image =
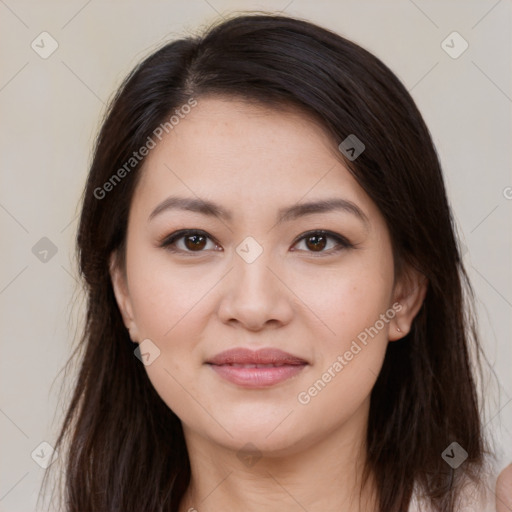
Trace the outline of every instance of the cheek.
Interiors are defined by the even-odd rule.
[[[380,250],[373,251],[364,257],[354,258],[344,271],[334,274],[323,282],[326,291],[324,300],[319,297],[317,307],[323,304],[323,319],[336,334],[324,337],[321,362],[315,369],[313,377],[297,396],[298,403],[313,417],[323,418],[325,422],[329,416],[335,421],[344,421],[358,411],[369,405],[369,396],[381,369],[388,343],[389,323],[396,314],[390,303],[393,289],[393,262],[390,245],[384,240],[379,246]]]
[[[215,286],[223,275],[215,270],[207,271],[199,265],[181,266],[173,265],[167,255],[159,251],[138,249],[134,243],[127,264],[128,281],[133,312],[141,340],[149,338],[160,354],[145,369],[154,387],[163,400],[181,417],[183,411],[188,412],[191,407],[190,394],[195,396],[200,394],[191,376],[201,369],[203,359],[204,345],[204,332],[214,310],[213,302]]]
[[[392,295],[393,277],[392,261],[388,260],[383,253],[373,253],[364,255],[353,253],[341,265],[331,269],[316,268],[304,266],[300,272],[295,272],[295,277],[290,276],[290,288],[302,299],[305,306],[310,312],[310,330],[315,321],[318,325],[318,340],[324,340],[323,352],[332,355],[332,350],[339,351],[366,329],[374,325],[381,315],[390,308],[390,299]],[[379,321],[378,328],[387,334],[388,322],[383,327]]]
[[[165,254],[152,251],[134,251],[128,271],[130,291],[135,319],[142,336],[155,340],[155,343],[167,344],[174,334],[186,325],[188,329],[197,330],[201,327],[201,322],[197,320],[208,301],[208,292],[214,288],[219,279],[215,272],[208,272],[196,265],[184,266],[173,265]],[[193,334],[190,330],[189,340],[193,340]]]
[[[202,390],[197,388],[195,380],[190,377],[200,370],[202,360],[199,352],[201,348],[200,343],[211,306],[208,293],[217,280],[190,267],[177,269],[159,255],[138,253],[135,249],[128,267],[129,286],[134,316],[141,339],[149,339],[156,347],[158,356],[144,368],[155,390],[168,407],[176,413],[179,417],[204,422],[204,413],[199,406],[195,411],[194,406],[197,402],[190,397],[201,396]]]
[[[325,330],[326,334],[316,339],[318,356],[307,381],[303,383],[295,398],[299,414],[304,414],[308,419],[308,430],[322,430],[327,425],[335,426],[345,423],[352,417],[364,417],[369,406],[369,397],[382,366],[388,343],[389,321],[394,317],[394,310],[389,308],[390,284],[388,279],[379,279],[379,272],[369,272],[365,274],[357,273],[331,280],[327,289],[329,300],[323,301],[324,310],[320,309],[321,301],[310,307],[319,309],[322,319],[335,334]]]

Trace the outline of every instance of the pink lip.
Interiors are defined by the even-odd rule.
[[[299,373],[308,363],[302,359],[277,349],[269,348],[253,351],[248,349],[238,348],[220,353],[207,362],[218,375],[227,380],[242,387],[255,388],[268,387],[284,381]]]

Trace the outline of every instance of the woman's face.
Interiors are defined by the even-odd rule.
[[[236,100],[200,97],[197,105],[149,154],[132,203],[128,226],[126,252],[126,278],[115,268],[112,272],[116,296],[133,340],[140,342],[147,374],[158,394],[182,421],[186,436],[197,436],[236,450],[249,443],[262,452],[291,453],[338,432],[361,434],[366,426],[370,392],[379,373],[388,341],[405,335],[409,327],[407,308],[397,303],[390,238],[382,215],[334,153],[338,150],[317,124],[299,112],[283,113]],[[186,229],[193,232],[171,239],[173,234]]]

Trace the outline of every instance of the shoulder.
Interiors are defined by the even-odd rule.
[[[484,473],[478,483],[471,481],[468,479],[462,483],[461,490],[456,504],[454,508],[457,512],[496,512],[496,497],[495,492],[497,477],[496,472],[489,470]],[[428,501],[422,495],[416,487],[409,508],[407,512],[434,512]]]
[[[510,464],[499,474],[496,485],[496,512],[504,512],[508,510],[512,510],[512,464]]]

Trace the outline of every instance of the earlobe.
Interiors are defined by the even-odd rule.
[[[117,255],[114,251],[110,256],[109,265],[109,271],[115,297],[125,326],[129,331],[131,340],[138,343],[138,330],[134,318],[133,311],[127,285],[125,273],[123,271],[120,267],[117,260]]]
[[[390,324],[388,336],[389,341],[395,341],[404,337],[410,332],[413,321],[423,304],[428,287],[428,281],[426,277],[418,271],[409,267],[403,274],[395,287],[393,304],[399,304],[400,308],[395,308],[396,314]]]

